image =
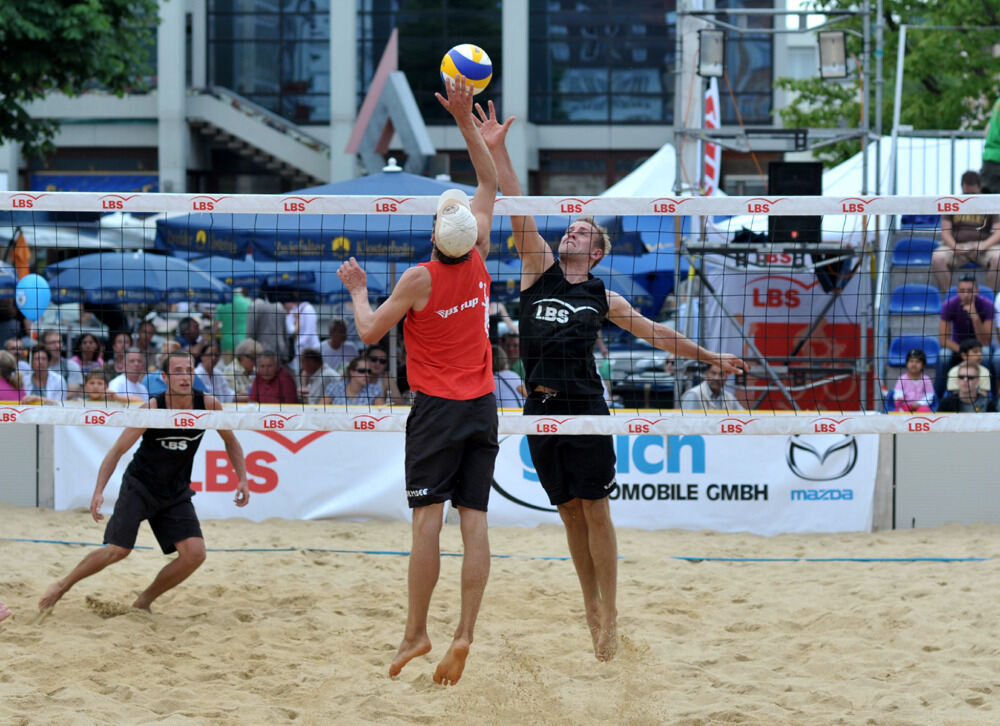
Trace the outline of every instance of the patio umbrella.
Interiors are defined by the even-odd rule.
[[[185,260],[175,257],[139,252],[105,252],[84,255],[49,266],[46,270],[54,302],[125,303],[140,303],[149,305],[161,303],[190,302],[223,303],[232,297],[230,287]]]

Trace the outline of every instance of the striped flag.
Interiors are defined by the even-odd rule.
[[[707,196],[712,196],[718,188],[720,180],[720,175],[722,148],[717,144],[704,142],[704,168],[702,186],[702,195]],[[717,78],[710,78],[708,89],[705,96],[705,128],[710,129],[718,129],[720,125],[719,94]]]

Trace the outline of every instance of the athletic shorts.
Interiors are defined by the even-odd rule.
[[[616,459],[611,436],[599,435],[568,436],[564,435],[527,436],[533,464],[540,481],[552,505],[557,506],[574,499],[598,500],[609,496],[616,488],[615,469]],[[551,396],[533,393],[525,400],[524,415],[610,415],[606,403],[600,396],[570,401],[558,395]]]
[[[151,499],[141,484],[131,476],[125,476],[113,513],[107,524],[104,536],[104,544],[111,544],[128,549],[134,548],[139,526],[143,520],[148,520],[152,530],[163,553],[170,554],[176,551],[175,543],[193,537],[204,538],[190,497],[165,506]]]
[[[406,493],[410,509],[450,500],[455,505],[486,512],[493,478],[495,460],[499,449],[497,433],[498,428],[496,399],[493,392],[476,399],[463,401],[440,398],[417,392],[406,423],[405,461]]]

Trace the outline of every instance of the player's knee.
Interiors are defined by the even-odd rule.
[[[117,562],[127,557],[132,551],[131,549],[115,545],[108,545],[105,549],[106,555],[111,563]]]
[[[207,554],[204,542],[200,540],[189,541],[177,546],[179,557],[185,561],[189,566],[198,567],[205,561]]]

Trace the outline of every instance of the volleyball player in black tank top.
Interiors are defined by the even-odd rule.
[[[39,601],[39,610],[45,615],[75,583],[126,557],[134,547],[140,523],[147,519],[165,555],[176,551],[178,556],[161,569],[152,583],[133,603],[133,607],[149,610],[153,600],[191,575],[205,559],[205,544],[191,498],[190,480],[193,460],[205,431],[194,429],[153,429],[129,428],[124,430],[101,463],[90,509],[95,522],[102,519],[103,492],[120,459],[141,437],[142,441],[124,475],[113,515],[107,524],[104,540],[106,546],[90,553],[65,577],[50,585]],[[189,353],[178,351],[167,355],[162,372],[169,389],[143,405],[146,409],[166,408],[190,410],[221,410],[221,404],[214,398],[193,390],[194,364]],[[240,508],[250,501],[243,449],[231,431],[218,430],[238,479],[235,502]]]

